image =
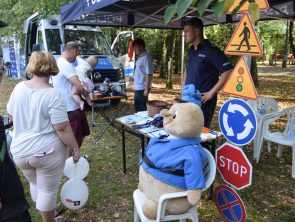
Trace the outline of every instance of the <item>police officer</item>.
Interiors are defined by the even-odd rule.
[[[201,92],[202,98],[202,106],[201,106],[205,119],[204,126],[209,128],[215,109],[217,101],[217,94],[223,86],[228,78],[233,68],[229,61],[222,51],[219,48],[212,44],[206,39],[204,39],[203,32],[203,23],[201,19],[197,18],[192,18],[184,23],[184,29],[183,29],[185,41],[191,45],[188,51],[188,59],[186,69],[184,73],[184,78],[182,83],[182,87],[185,85],[194,84],[196,88]]]

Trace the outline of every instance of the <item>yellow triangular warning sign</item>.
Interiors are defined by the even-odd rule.
[[[257,98],[257,93],[249,70],[245,60],[243,57],[241,57],[235,67],[227,81],[223,87],[221,91],[222,92],[226,94],[230,94],[239,97],[256,100]]]
[[[258,6],[260,11],[261,10],[267,10],[269,7],[268,1],[266,0],[256,0],[255,2]],[[232,13],[235,8],[239,5],[242,0],[234,0],[234,2],[228,11],[230,13]],[[243,5],[238,11],[239,12],[244,12],[248,11],[249,6],[249,2],[247,0]]]
[[[240,22],[236,28],[234,33],[231,38],[225,49],[225,54],[234,55],[241,55],[258,56],[262,56],[263,54],[259,42],[248,14],[244,14]]]

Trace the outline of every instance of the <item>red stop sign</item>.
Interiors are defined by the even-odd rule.
[[[239,190],[251,185],[252,181],[252,166],[241,148],[227,143],[225,143],[216,150],[217,169],[218,169],[225,182],[226,182],[234,187]]]

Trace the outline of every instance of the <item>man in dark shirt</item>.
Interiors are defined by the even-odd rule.
[[[184,78],[182,82],[182,87],[185,85],[194,84],[196,88],[201,92],[202,98],[202,106],[201,106],[204,116],[204,123],[205,127],[209,128],[215,109],[217,101],[217,94],[223,86],[228,78],[233,68],[229,61],[222,51],[218,48],[212,44],[206,39],[204,39],[203,32],[203,21],[197,18],[193,18],[185,22],[184,27],[184,37],[187,43],[192,44],[188,51],[188,59],[186,69],[184,73]]]

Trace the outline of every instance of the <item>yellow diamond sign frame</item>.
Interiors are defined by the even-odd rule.
[[[267,10],[269,7],[268,1],[266,0],[256,0],[255,2],[258,6],[260,11],[261,10]],[[243,5],[238,11],[238,13],[243,12],[247,12],[249,7],[249,3],[247,0]],[[242,0],[234,0],[234,3],[233,4],[228,11],[228,13],[232,13],[235,8],[239,5]]]
[[[233,95],[238,97],[242,97],[248,99],[256,100],[257,98],[257,94],[251,75],[245,60],[243,57],[241,57],[235,67],[221,91],[222,93],[227,94]]]
[[[236,28],[234,33],[231,38],[224,51],[226,53],[224,54],[233,55],[239,55],[258,56],[262,56],[263,54],[260,44],[255,31],[252,23],[248,14],[244,14]]]

